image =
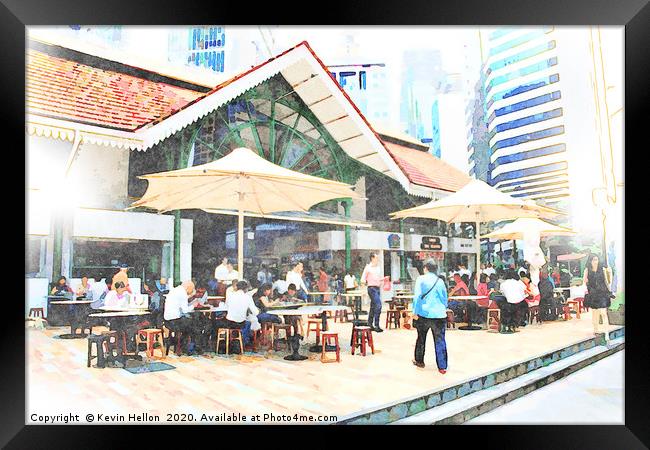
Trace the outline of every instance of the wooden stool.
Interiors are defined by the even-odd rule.
[[[340,362],[340,349],[338,339],[338,333],[334,332],[325,331],[321,333],[322,339],[322,344],[321,363]],[[326,357],[326,349],[328,345],[331,346],[335,346],[336,358],[334,359]]]
[[[272,340],[271,344],[273,349],[278,350],[275,345],[279,340],[279,331],[284,331],[285,335],[285,346],[284,350],[290,351],[289,340],[290,335],[291,337],[291,331],[292,325],[288,324],[283,324],[273,323],[272,329],[273,331],[272,336]]]
[[[41,306],[36,308],[30,308],[28,316],[29,317],[39,318],[39,317],[44,319],[45,318],[44,314],[44,310]]]
[[[88,345],[87,356],[87,367],[91,367],[91,359],[97,359],[97,367],[101,368],[105,367],[104,354],[104,341],[107,340],[107,337],[102,335],[88,335],[87,341]],[[92,348],[93,344],[95,345],[96,353],[94,356],[92,353]]]
[[[541,318],[540,312],[540,308],[537,304],[537,306],[531,306],[529,307],[528,316],[528,320],[529,324],[532,324],[534,319],[535,321],[536,319],[536,323],[542,323]]]
[[[315,320],[317,319],[310,319],[309,321],[308,319],[307,333],[306,337],[308,338],[311,331],[315,331],[317,341],[319,341],[321,333],[322,321],[321,319]],[[311,326],[314,325],[314,327]]]
[[[571,313],[570,315],[571,309],[570,305],[561,305],[560,307],[564,315],[564,320],[566,321],[571,319]]]
[[[348,315],[349,313],[346,306],[346,309],[337,310],[335,311],[334,320],[335,324],[337,322],[337,318],[341,323],[345,323],[349,321]]]
[[[146,353],[149,358],[154,358],[154,344],[157,343],[160,345],[159,349],[161,354],[161,358],[164,359],[166,355],[165,355],[163,335],[163,331],[160,329],[151,328],[147,329],[142,329],[137,331],[136,336],[136,353],[139,353],[139,346],[141,343],[145,343],[147,348]]]
[[[216,350],[215,350],[218,355],[219,345],[220,341],[225,341],[225,348],[226,354],[230,354],[229,352],[229,348],[231,340],[239,341],[241,355],[244,353],[244,348],[242,334],[242,330],[235,328],[217,328]],[[234,332],[237,335],[233,336]]]
[[[370,326],[354,326],[352,333],[352,342],[351,351],[353,356],[356,347],[360,346],[362,355],[366,357],[366,341],[371,349],[374,355],[374,347],[371,330]]]
[[[396,309],[389,309],[386,314],[386,321],[385,328],[390,330],[391,326],[391,325],[395,328],[400,328],[400,321],[401,311]]]
[[[273,344],[273,322],[262,322],[260,331],[259,329],[260,337],[260,346],[267,346],[272,348]],[[254,346],[255,348],[255,343]]]
[[[182,354],[181,342],[183,337],[181,332],[167,328],[168,330],[168,336],[166,339],[166,344],[165,355],[169,355],[169,351],[172,346],[174,347],[174,351],[178,357]],[[187,339],[188,345],[191,340],[191,336],[187,335]],[[163,336],[163,341],[165,342],[164,334]]]
[[[579,313],[582,313],[583,311],[587,312],[589,309],[584,304],[584,297],[577,297],[573,299],[578,303],[578,309]]]
[[[567,303],[569,305],[576,311],[576,318],[579,319],[580,319],[580,302],[574,299],[572,300],[568,300]]]
[[[119,344],[118,332],[114,331],[107,331],[100,334],[108,338],[104,341],[105,349],[104,357],[106,362],[113,362],[118,361],[124,363],[124,357],[122,353]]]
[[[455,330],[455,319],[453,311],[449,309],[446,310],[447,318],[447,323],[446,321],[447,328],[454,328]]]
[[[498,332],[500,331],[500,309],[496,308],[487,310],[487,330],[491,332],[493,331]]]

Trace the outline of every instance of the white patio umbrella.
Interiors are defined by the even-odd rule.
[[[577,234],[572,229],[556,225],[550,223],[536,218],[520,218],[482,237],[496,239],[509,240],[524,239],[524,234],[528,232],[535,232],[542,236],[573,236]]]
[[[218,160],[205,164],[178,170],[145,175],[138,177],[148,181],[149,185],[143,197],[132,204],[131,208],[143,206],[155,209],[161,212],[179,209],[228,209],[238,211],[238,271],[243,275],[243,221],[245,212],[263,214],[285,211],[308,211],[311,206],[329,200],[339,198],[360,198],[350,185],[296,172],[274,164],[261,157],[256,153],[246,148],[238,148]]]
[[[434,200],[426,204],[392,213],[393,219],[412,217],[437,219],[448,223],[469,222],[476,222],[477,263],[476,268],[480,268],[480,222],[494,221],[521,218],[548,218],[563,214],[553,209],[541,206],[531,202],[525,202],[502,192],[482,181],[474,179],[458,191],[440,200]]]

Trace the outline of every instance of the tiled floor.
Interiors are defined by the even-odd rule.
[[[296,362],[282,360],[286,352],[258,354],[182,357],[170,356],[165,361],[175,366],[174,370],[143,374],[133,374],[121,369],[86,368],[86,340],[59,340],[52,337],[65,331],[65,327],[44,330],[26,329],[28,349],[28,396],[29,412],[42,415],[74,413],[133,414],[145,413],[158,415],[164,423],[167,413],[218,414],[224,413],[259,414],[290,414],[335,415],[339,417],[454,384],[593,336],[590,313],[580,319],[529,326],[512,335],[504,335],[482,331],[447,330],[449,369],[445,376],[437,372],[431,336],[427,344],[426,369],[418,369],[411,363],[416,335],[414,330],[387,330],[383,333],[374,333],[376,353],[365,357],[350,354],[349,344],[351,325],[330,322],[331,329],[338,331],[342,349],[342,363],[321,364],[317,354],[308,353],[305,345],[300,352],[310,356],[309,360]],[[309,337],[309,344],[313,343],[314,334]]]
[[[581,370],[534,392],[469,421],[465,424],[624,424],[624,351],[620,351]]]

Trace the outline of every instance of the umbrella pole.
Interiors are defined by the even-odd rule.
[[[238,230],[237,234],[238,242],[238,269],[240,280],[244,278],[243,266],[244,246],[243,248],[244,242],[243,236],[244,228],[243,223],[244,219],[243,210],[239,208],[238,213]]]
[[[477,211],[476,218],[477,218],[476,225],[476,233],[477,255],[475,271],[476,283],[477,288],[479,283],[480,277],[480,258],[481,252],[480,231],[480,227],[479,214]]]

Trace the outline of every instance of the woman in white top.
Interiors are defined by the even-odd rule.
[[[306,300],[309,294],[308,290],[306,286],[302,277],[303,266],[302,262],[298,262],[291,271],[287,272],[286,278],[287,284],[294,284],[297,289],[297,294],[296,296],[302,300]]]
[[[361,277],[361,282],[367,286],[368,294],[371,300],[370,309],[368,319],[368,326],[371,326],[372,331],[379,332],[384,331],[380,327],[379,322],[382,306],[380,292],[380,287],[382,279],[382,269],[379,264],[379,259],[377,255],[371,252],[370,261],[365,267]]]

